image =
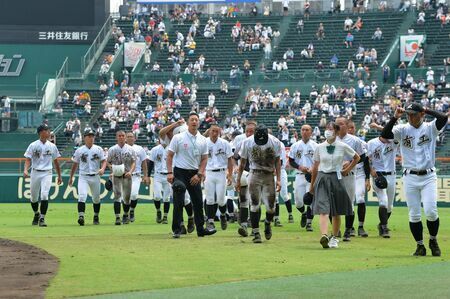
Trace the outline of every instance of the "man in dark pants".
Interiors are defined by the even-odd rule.
[[[194,219],[197,231],[197,235],[201,237],[214,234],[217,230],[204,228],[203,200],[202,196],[201,183],[203,179],[207,162],[208,154],[207,139],[198,132],[199,120],[198,114],[190,113],[188,121],[188,131],[175,135],[172,139],[168,148],[167,161],[167,167],[168,173],[167,178],[168,182],[172,184],[174,205],[173,210],[173,214],[172,229],[174,238],[180,238],[181,232],[181,223],[185,196],[185,192],[188,191],[194,208]]]

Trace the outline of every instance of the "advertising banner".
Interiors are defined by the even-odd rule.
[[[403,61],[407,62],[412,61],[424,38],[424,35],[407,35],[405,36],[400,36],[400,60]]]
[[[140,58],[143,54],[145,50],[146,44],[143,42],[126,42],[124,48],[124,66],[133,68],[138,62]]]

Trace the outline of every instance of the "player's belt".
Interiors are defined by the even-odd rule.
[[[98,175],[96,174],[82,174],[80,175],[87,176],[91,176],[92,177]]]
[[[434,170],[432,167],[431,169],[419,170],[418,171],[405,169],[403,173],[404,175],[411,174],[421,176],[429,174],[434,172]]]
[[[346,175],[342,175],[344,176],[345,176],[345,177],[354,175],[354,172],[352,171],[350,172]]]
[[[142,174],[140,173],[133,173],[132,176],[140,176]]]
[[[392,175],[396,173],[392,172],[383,172],[385,171],[378,172],[378,171],[375,173],[380,174],[384,176],[388,175]]]
[[[51,170],[49,169],[50,170],[45,170],[35,169],[33,168],[34,171],[41,172],[47,172]]]
[[[225,171],[225,169],[223,168],[221,169],[208,170],[206,171],[217,172]]]
[[[158,174],[163,175],[168,175],[168,172],[157,172]]]

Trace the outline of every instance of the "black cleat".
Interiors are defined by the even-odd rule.
[[[40,218],[39,221],[39,226],[42,227],[47,227],[47,223],[46,225],[45,220],[44,218]]]
[[[198,237],[202,237],[212,235],[216,233],[217,232],[215,228],[208,228],[208,227],[205,229],[200,230],[202,231],[197,231],[197,235]]]
[[[265,227],[264,231],[266,240],[270,240],[272,236],[272,232],[271,225],[270,223],[265,222]]]
[[[306,225],[306,231],[308,232],[312,232],[313,230],[312,226],[310,223]]]
[[[258,233],[254,233],[254,238],[252,239],[253,243],[262,243],[262,240],[261,235],[258,231]]]
[[[226,230],[227,228],[227,221],[225,216],[224,215],[222,216],[221,214],[220,218],[221,228],[222,230]]]
[[[38,225],[39,223],[40,214],[38,213],[36,214],[35,214],[33,218],[32,225]]]
[[[384,238],[390,238],[390,233],[388,228],[387,227],[383,229],[382,230],[381,236]]]
[[[172,237],[172,238],[177,239],[181,237],[181,234],[178,232],[173,232]]]
[[[350,230],[350,237],[355,237],[356,236],[356,232],[354,227],[353,226]]]
[[[248,235],[247,227],[241,225],[238,230],[239,235],[241,235],[243,237],[247,237]]]
[[[345,229],[345,231],[343,237],[343,241],[346,242],[350,242],[351,232],[350,234],[351,229]]]
[[[164,224],[168,224],[168,221],[167,216],[164,216],[161,223]]]
[[[157,211],[157,215],[156,220],[157,223],[161,223],[162,221],[162,215],[161,211]]]
[[[135,215],[134,211],[130,211],[130,217],[129,218],[130,222],[134,222],[135,220]]]
[[[194,218],[188,218],[188,221],[187,232],[190,233],[194,232],[195,228],[194,222]]]
[[[325,236],[325,235],[321,237],[320,242],[320,243],[324,249],[329,248],[329,240],[328,236]]]
[[[426,256],[426,249],[424,245],[419,245],[418,243],[416,250],[413,254],[413,256]]]
[[[368,237],[368,233],[365,231],[363,227],[359,227],[358,230],[358,236],[366,238],[364,237]]]
[[[277,227],[283,227],[283,226],[278,218],[274,220],[274,226]]]
[[[383,230],[380,223],[379,225],[378,223],[377,227],[379,235],[380,236],[384,235],[383,234]]]
[[[186,235],[187,233],[187,231],[185,225],[181,225],[180,230],[180,234],[182,235]]]
[[[84,226],[85,222],[84,217],[83,216],[79,216],[78,220],[78,224],[81,226]]]
[[[288,223],[294,223],[294,220],[293,215],[289,215],[288,218]]]
[[[115,224],[116,225],[121,225],[122,224],[121,221],[120,217],[116,217]]]
[[[100,224],[99,220],[99,216],[94,216],[93,219],[93,224],[95,225],[99,225]]]
[[[128,224],[130,223],[130,219],[129,219],[128,215],[126,215],[124,214],[122,218],[122,223],[124,224]]]
[[[433,256],[441,256],[441,251],[438,244],[436,239],[430,239],[429,242],[429,248],[431,249],[432,255]]]
[[[302,213],[301,217],[301,221],[300,222],[301,228],[304,228],[306,226],[307,222],[307,217],[306,213]]]

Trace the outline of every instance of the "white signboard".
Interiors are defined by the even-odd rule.
[[[400,36],[400,60],[403,61],[408,62],[412,60],[417,52],[424,39],[424,35],[403,35],[405,36]]]
[[[124,53],[124,66],[127,67],[132,67],[132,68],[136,65],[140,58],[143,54],[145,50],[146,44],[143,42],[127,42],[126,44],[125,42]]]

